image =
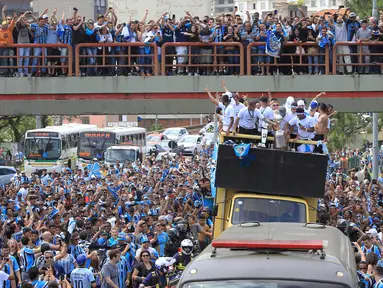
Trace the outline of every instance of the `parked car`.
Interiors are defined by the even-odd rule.
[[[152,145],[148,145],[147,148],[147,154],[153,155],[151,154],[157,155],[162,152],[170,151],[169,150],[169,148],[166,149],[164,148],[159,144],[156,144]]]
[[[12,178],[16,175],[16,170],[14,167],[8,166],[0,166],[0,183],[2,183],[5,185],[10,183]]]
[[[183,148],[183,154],[186,156],[191,156],[201,151],[202,147],[202,136],[200,135],[187,135],[183,137],[178,141],[178,146]]]
[[[163,140],[167,140],[168,138],[167,136],[162,133],[158,134],[153,134],[147,135],[146,141],[147,139],[147,145],[151,145],[158,144]]]
[[[189,134],[186,128],[180,127],[171,127],[173,128],[168,128],[162,133],[167,136],[168,139],[176,141],[180,140],[183,136],[188,135],[190,135]]]

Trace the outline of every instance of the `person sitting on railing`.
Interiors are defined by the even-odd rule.
[[[174,23],[174,19],[170,18],[169,14],[166,12],[164,12],[159,23],[162,30],[163,38],[163,44],[168,43],[172,43],[174,42],[174,38],[175,28],[173,27]],[[169,57],[170,56],[166,56],[165,59],[165,64],[168,65],[172,65],[170,66],[166,66],[165,71],[166,71],[166,75],[171,76],[172,74],[173,56]],[[165,49],[165,54],[168,55],[172,55],[176,54],[175,47],[173,46],[167,46]],[[192,63],[194,58],[198,58],[196,57],[192,57]],[[198,40],[199,42],[199,37]],[[193,54],[193,49],[192,52]]]
[[[41,17],[38,19],[38,23],[33,23],[31,24],[31,28],[34,33],[34,43],[37,44],[46,44],[49,26],[49,25],[45,24],[45,18]],[[35,58],[37,57],[42,55],[43,48],[39,47],[35,47],[33,53],[34,57],[32,63],[32,77],[36,76],[37,74],[37,69],[36,67],[39,61],[39,58]],[[46,70],[47,58],[45,58],[43,62],[42,60],[41,76],[45,76],[46,74]],[[44,54],[47,55],[47,53],[46,48],[44,48]],[[37,20],[33,15],[32,13],[32,17]],[[44,17],[48,17],[46,14]]]
[[[308,64],[311,66],[308,66],[308,71],[309,75],[313,74],[318,75],[319,73],[319,65],[318,67],[319,61],[319,56],[317,55],[319,51],[316,42],[317,33],[314,30],[312,26],[308,26],[308,32],[307,41],[315,43],[313,45],[308,47],[307,50],[307,56]],[[314,64],[315,66],[311,65]]]
[[[239,50],[237,47],[233,46],[226,46],[224,49],[225,54],[228,55],[227,59],[227,63],[230,65],[234,64],[238,66],[229,66],[226,71],[227,76],[228,75],[239,75],[239,56],[229,56],[235,54],[239,54]],[[238,33],[234,33],[234,29],[232,26],[228,26],[224,37],[223,38],[224,42],[239,42],[240,40]]]
[[[81,55],[86,55],[86,48],[82,46],[79,50],[79,53],[76,54],[76,47],[80,44],[86,43],[87,37],[85,30],[85,17],[81,17],[78,13],[78,9],[77,8],[73,8],[73,16],[72,37],[73,64],[73,67],[75,67],[75,57],[79,57]],[[82,77],[86,75],[85,71],[86,71],[85,67],[81,67],[80,69]],[[79,59],[80,65],[84,65],[85,63],[85,59],[86,58],[82,57]]]
[[[33,37],[32,33],[30,29],[30,24],[29,24],[26,16],[32,14],[32,12],[26,10],[17,20],[13,32],[14,37],[15,37],[18,44],[28,44],[33,43]],[[29,57],[31,48],[29,47],[19,47],[17,56],[19,56],[17,65],[18,67],[18,77],[24,77],[28,76]],[[21,58],[25,56],[27,58]]]
[[[362,43],[369,42],[371,37],[371,31],[367,26],[367,20],[366,22],[365,20],[361,22],[361,28],[358,29],[355,35],[357,43]],[[367,64],[367,66],[360,66],[358,70],[358,73],[363,74],[369,74],[370,68],[368,65],[370,64],[370,57],[368,54],[370,53],[369,48],[369,46],[365,45],[361,45],[363,46],[358,46],[358,54],[361,50],[362,52],[362,59],[363,63]]]
[[[60,36],[59,42],[63,44],[73,45],[72,44],[72,36],[73,18],[68,18],[65,22],[65,13],[63,10],[62,15],[61,21],[59,24],[59,38]],[[67,75],[68,70],[65,66],[68,61],[68,60],[65,56],[69,55],[68,54],[68,48],[63,47],[59,49],[62,51],[60,53],[62,58],[60,58],[61,68],[61,75],[65,76],[66,75]]]
[[[227,27],[223,24],[221,19],[217,19],[216,22],[216,26],[212,29],[213,31],[213,42],[217,43],[222,42],[227,42],[224,38]],[[226,54],[224,53],[228,50],[225,49],[229,47],[217,46],[216,49],[216,54],[221,55]],[[223,64],[225,59],[227,63],[229,59],[226,59],[222,56],[217,56],[216,58],[217,64]],[[215,72],[220,75],[224,74],[224,68],[225,67],[222,66],[215,68]],[[226,70],[226,75],[228,72],[226,68]]]
[[[335,19],[336,23],[334,28],[335,30],[335,41],[338,42],[347,42],[348,38],[347,25],[344,18],[344,15],[341,15],[338,10],[337,18]],[[337,60],[339,64],[351,64],[350,50],[349,46],[343,45],[337,45],[336,48],[336,53],[339,54],[345,54],[347,55],[337,57]],[[344,66],[338,66],[338,73],[343,75],[345,71]],[[351,74],[352,70],[352,67],[353,66],[349,65],[345,67],[348,74]],[[334,74],[337,71],[333,71]]]
[[[188,32],[188,27],[192,26],[191,25],[191,17],[187,17],[185,16],[178,24],[175,29],[175,37],[176,41],[174,42],[186,42],[187,40],[187,36],[183,33]],[[188,51],[188,47],[184,46],[176,46],[175,51],[176,49],[177,59],[177,64],[187,64],[188,59],[187,55]],[[186,73],[186,67],[181,67],[179,66],[177,70],[177,74],[180,75],[185,75]]]
[[[335,42],[334,35],[329,31],[327,27],[322,27],[320,32],[318,36],[317,37],[317,42],[319,46],[319,52],[323,55],[320,55],[319,60],[320,64],[326,64],[325,61],[326,57],[325,56],[326,47],[328,47],[329,51],[329,61],[328,65],[333,62],[332,61],[332,52],[331,48]],[[320,74],[324,74],[325,72],[325,67],[321,66],[319,70],[320,70]]]
[[[315,137],[313,133],[315,130],[315,122],[314,118],[305,115],[305,112],[303,108],[297,108],[296,113],[296,117],[292,118],[286,125],[285,136],[286,134],[286,143],[290,139],[290,135],[292,132],[295,125],[298,129],[298,136],[299,140],[311,140]],[[304,144],[300,144],[297,148],[299,152],[314,152],[314,145]]]
[[[211,54],[213,54],[213,47],[211,46],[203,46],[200,48],[200,52],[202,56],[200,56],[200,62],[201,64],[210,65],[214,62],[213,61]],[[208,27],[204,27],[200,32],[200,42],[206,44],[213,42],[213,36],[211,31]],[[212,72],[212,67],[207,67],[205,66],[200,68],[203,70],[203,71],[201,75],[210,75]]]
[[[184,32],[184,35],[188,36],[187,37],[187,42],[191,42],[195,43],[200,41],[200,37],[199,32],[197,26],[193,24],[190,29],[190,32]],[[200,47],[196,46],[191,46],[191,55],[192,53],[191,59],[191,63],[189,63],[189,65],[191,64],[198,65],[200,62],[199,56],[195,56],[200,54]],[[190,68],[189,66],[189,76],[198,75],[199,75],[199,70],[200,68],[195,66],[191,66]]]
[[[94,21],[90,19],[85,25],[86,32],[87,38],[87,43],[98,43],[99,38],[100,38],[99,32],[100,31],[95,29]],[[96,59],[97,51],[97,47],[87,47],[86,49],[88,57],[87,58],[87,65],[96,65]],[[97,75],[95,67],[88,67],[87,70],[87,76],[95,76]]]
[[[300,62],[300,55],[302,55],[302,64],[304,64],[304,57],[305,51],[303,47],[299,44],[307,41],[306,37],[302,36],[301,30],[297,29],[295,29],[293,34],[289,36],[289,42],[297,44],[297,46],[285,46],[284,49],[284,53],[292,54],[296,54],[296,56],[292,56],[290,57],[292,66],[291,69],[291,73],[294,74],[298,74],[302,75],[305,71],[304,67],[298,66],[293,65],[295,64],[299,64]]]
[[[258,63],[261,64],[269,64],[266,66],[260,66],[260,68],[258,74],[259,75],[263,76],[264,75],[270,75],[270,56],[266,54],[265,50],[266,48],[263,44],[262,46],[258,46],[258,54],[260,54],[261,55],[257,57],[258,59]],[[260,25],[259,23],[259,31],[257,35],[256,40],[258,42],[266,42],[267,38],[267,33],[265,24],[261,23]]]
[[[15,26],[17,14],[15,12],[13,19],[12,19],[10,24],[9,25],[7,21],[2,21],[2,27],[0,31],[0,44],[4,45],[0,49],[0,55],[6,57],[0,59],[1,66],[13,66],[15,61],[14,60],[13,55],[14,57],[14,49],[10,47],[7,47],[8,44],[12,44],[14,43],[12,33],[14,26]],[[0,71],[0,76],[13,76],[13,68],[2,68]]]
[[[51,17],[49,24],[49,26],[47,38],[47,44],[57,44],[59,41],[59,30],[56,16],[57,10],[58,9],[55,9]],[[59,58],[52,57],[48,57],[47,63],[48,67],[48,76],[55,76],[55,72],[56,72],[55,66],[57,65]],[[50,47],[48,48],[47,49],[47,56],[58,56],[60,55],[60,51],[55,47]]]
[[[379,40],[381,33],[378,24],[377,19],[376,21],[374,17],[370,20],[371,26],[370,24],[369,28],[371,31],[371,36],[370,40],[373,42],[377,42]],[[373,65],[369,71],[373,74],[380,74],[380,66],[378,65]],[[377,55],[379,52],[379,48],[381,47],[374,45],[370,46],[369,45],[369,49],[372,54],[376,53]],[[371,58],[371,63],[376,64],[380,63],[380,57],[376,55],[372,55]]]

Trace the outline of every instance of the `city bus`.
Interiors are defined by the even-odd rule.
[[[146,129],[138,127],[110,127],[106,128],[99,128],[86,130],[80,133],[79,143],[77,153],[79,161],[83,164],[89,163],[92,159],[96,159],[100,161],[104,161],[104,152],[110,147],[116,145],[132,145],[141,147],[142,153],[146,153]]]
[[[49,172],[55,171],[60,172],[64,166],[64,163],[68,163],[68,167],[75,168],[77,157],[77,148],[80,132],[96,128],[96,125],[80,124],[65,124],[61,126],[48,126],[44,128],[31,130],[27,131],[25,135],[24,146],[25,153],[24,162],[24,170],[28,173],[36,172],[38,173],[45,169]]]

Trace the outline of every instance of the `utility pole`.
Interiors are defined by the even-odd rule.
[[[375,111],[373,114],[373,153],[372,157],[373,173],[373,179],[377,179],[379,175],[379,155],[378,136],[379,132],[378,123],[379,114]],[[378,20],[377,1],[378,0],[373,0],[372,11],[372,16],[377,20]]]
[[[42,117],[39,115],[35,117],[36,123],[36,129],[38,129],[42,128]]]

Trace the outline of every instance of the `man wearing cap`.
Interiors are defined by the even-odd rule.
[[[12,32],[16,22],[15,17],[18,15],[15,13],[13,18],[9,24],[6,20],[2,22],[2,27],[0,31],[0,44],[5,44],[0,49],[0,55],[10,57],[8,58],[1,58],[0,60],[1,66],[12,66],[14,65],[14,61],[13,56],[14,56],[14,52],[13,48],[7,47],[8,44],[14,44],[14,42]],[[11,71],[13,71],[13,69],[12,69],[5,68],[0,70],[0,75],[3,76],[13,76]]]
[[[367,22],[368,21],[364,20],[361,23],[361,28],[358,29],[355,35],[356,41],[359,43],[369,42],[371,38],[371,31],[367,26]],[[362,50],[360,54],[362,55],[362,61],[367,64],[371,63],[371,59],[369,55],[370,51],[369,50],[369,46],[365,45],[361,46],[358,46],[358,53]],[[370,70],[370,65],[365,65],[367,66],[360,66],[358,72],[362,74],[365,73],[365,74],[369,74]]]
[[[355,36],[356,33],[361,26],[354,12],[351,12],[347,17],[347,12],[349,12],[351,8],[347,8],[345,14],[343,18],[346,23],[347,29],[347,41],[350,42],[354,42],[356,41]],[[352,54],[353,53],[357,53],[357,46],[350,46],[349,48]],[[353,56],[351,57],[352,63],[358,63],[358,56]],[[356,67],[355,65],[354,70],[356,73]]]
[[[343,15],[340,14],[340,9],[338,9],[338,17],[336,18],[336,22],[334,26],[335,34],[335,38],[336,42],[347,42],[348,40],[348,33],[346,20],[346,15],[347,9]],[[338,59],[339,64],[351,64],[350,50],[349,46],[343,45],[337,45],[336,50],[336,54],[341,56],[337,56],[337,61]],[[352,73],[352,66],[350,65],[344,66],[340,65],[337,67],[339,74],[344,74],[345,67],[348,74]],[[342,56],[341,53],[342,54],[347,54]]]
[[[287,143],[290,138],[290,135],[295,125],[298,129],[298,138],[301,140],[311,140],[314,136],[313,132],[315,131],[314,127],[315,125],[315,121],[312,117],[308,116],[306,116],[303,108],[297,108],[296,115],[296,117],[295,117],[288,122],[286,126],[287,130],[286,137],[287,135]],[[298,151],[303,152],[313,152],[315,146],[311,145],[303,144],[299,146],[298,147]]]
[[[72,285],[73,288],[80,288],[91,287],[95,288],[96,287],[96,283],[95,278],[93,274],[89,269],[85,268],[85,265],[87,261],[87,255],[85,254],[81,254],[77,256],[76,261],[79,266],[79,267],[73,270],[70,276],[70,281]]]

